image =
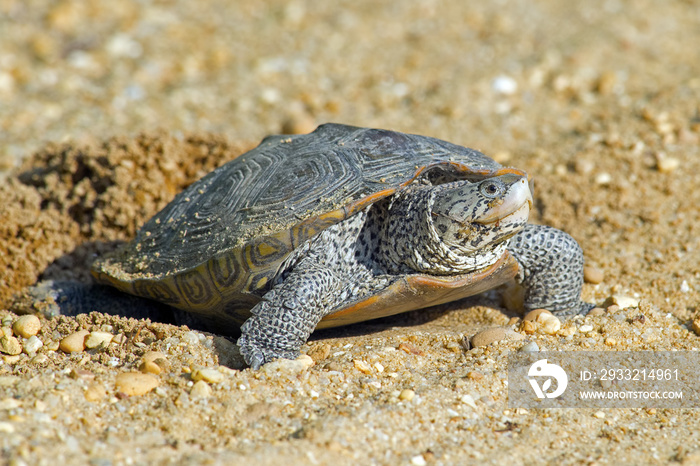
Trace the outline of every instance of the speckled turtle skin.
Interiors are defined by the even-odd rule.
[[[257,148],[220,167],[187,188],[142,227],[134,240],[94,263],[93,272],[98,281],[134,295],[159,301],[201,317],[214,332],[231,333],[240,326],[239,346],[246,362],[255,368],[277,357],[294,358],[314,329],[348,324],[455,300],[491,289],[515,277],[526,290],[525,308],[545,308],[562,313],[579,313],[592,307],[581,301],[583,257],[580,247],[569,235],[553,228],[526,224],[532,201],[524,171],[503,167],[482,153],[434,138],[327,123],[308,135],[266,137]]]

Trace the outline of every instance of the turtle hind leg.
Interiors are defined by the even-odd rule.
[[[241,327],[242,336],[237,340],[241,353],[248,364],[255,369],[276,358],[294,359],[298,357],[300,348],[307,340],[333,301],[341,292],[341,283],[331,268],[319,266],[308,258],[299,263],[283,282],[265,294],[260,302],[250,310],[252,315]]]
[[[575,315],[587,312],[595,306],[580,299],[583,282],[583,268],[584,262],[583,253],[577,242],[567,233],[548,226],[529,224],[511,239],[508,249],[520,265],[520,269],[516,278],[525,290],[524,307],[528,310],[542,308],[547,309],[559,315]]]

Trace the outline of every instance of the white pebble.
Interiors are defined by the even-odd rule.
[[[192,372],[191,376],[192,380],[199,381],[203,381],[214,384],[222,382],[225,378],[224,374],[216,369],[212,368],[203,368],[201,369],[196,369]]]
[[[195,398],[207,398],[211,396],[212,390],[210,386],[203,380],[198,380],[192,387],[190,391],[190,395]]]
[[[662,173],[669,173],[675,170],[681,165],[681,161],[678,159],[673,157],[669,157],[661,153],[657,155],[657,170]]]
[[[417,455],[411,458],[411,464],[414,466],[423,466],[427,465],[427,463],[425,459],[422,455]]]
[[[15,429],[15,428],[12,423],[8,422],[0,422],[0,433],[9,434],[10,434],[14,433]]]
[[[470,395],[468,394],[464,394],[460,399],[461,402],[475,409],[477,408],[474,398]]]
[[[540,349],[536,342],[531,341],[522,346],[519,350],[519,351],[524,352],[538,352],[541,350]]]
[[[595,178],[595,183],[600,185],[604,185],[608,184],[612,181],[612,177],[609,173],[603,172],[598,174]]]
[[[690,291],[690,287],[687,281],[685,280],[683,280],[680,287],[680,291],[684,293],[688,293]]]
[[[491,86],[494,91],[501,94],[508,95],[513,95],[517,90],[518,86],[516,81],[512,78],[508,76],[502,75],[492,80]]]
[[[34,354],[43,346],[43,342],[36,336],[32,336],[24,342],[23,348],[24,352],[28,354]]]
[[[579,327],[579,331],[583,333],[591,332],[593,330],[593,326],[589,324],[584,324]]]
[[[542,325],[542,331],[547,334],[551,335],[556,333],[560,330],[561,326],[561,322],[558,317],[552,315],[547,313],[542,313],[537,317],[536,321]]]
[[[372,371],[370,366],[367,362],[357,359],[359,360],[353,360],[354,367],[364,374],[368,374]]]
[[[280,371],[285,372],[299,373],[311,367],[314,363],[313,359],[307,355],[302,355],[295,360],[283,359],[278,359],[266,364],[262,366],[261,370],[269,374]]]
[[[17,408],[21,407],[22,403],[21,401],[14,398],[4,398],[6,399],[0,400],[0,410],[8,410],[17,409]]]
[[[200,344],[200,340],[195,332],[191,331],[187,331],[182,337],[182,341],[188,345],[193,346]]]
[[[621,309],[638,307],[639,300],[632,297],[619,295],[612,295],[611,298],[612,303],[618,305]]]

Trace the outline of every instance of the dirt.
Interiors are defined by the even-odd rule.
[[[700,315],[700,189],[700,62],[695,44],[700,43],[700,8],[693,1],[497,2],[347,2],[112,2],[109,7],[66,0],[55,2],[5,2],[0,8],[0,168],[4,169],[0,195],[0,314],[6,338],[20,310],[41,314],[40,348],[26,351],[36,341],[20,337],[21,355],[3,354],[0,363],[0,464],[288,463],[293,464],[451,464],[478,461],[485,464],[635,464],[700,463],[700,417],[694,409],[514,409],[507,407],[507,355],[533,341],[543,350],[698,350],[700,342],[692,324]],[[495,293],[421,311],[315,334],[302,350],[315,364],[289,363],[253,371],[244,368],[234,344],[224,337],[169,324],[99,313],[49,319],[33,306],[26,288],[46,279],[88,281],[91,260],[125,240],[185,186],[256,144],[266,133],[305,132],[326,121],[392,129],[437,137],[480,150],[504,164],[522,168],[534,177],[536,202],[532,220],[568,231],[583,247],[588,265],[604,275],[602,282],[584,284],[583,297],[605,309],[598,315],[566,320],[556,333],[523,329],[518,313],[507,309]],[[159,350],[167,361],[156,375],[159,386],[141,395],[127,396],[114,386],[118,374],[140,370],[144,354]],[[60,340],[81,328],[115,335],[110,344],[68,354],[59,349]],[[523,337],[467,350],[461,342],[483,328],[504,326]],[[219,376],[199,382],[201,368],[213,368]],[[612,296],[633,298],[626,308],[612,305]]]

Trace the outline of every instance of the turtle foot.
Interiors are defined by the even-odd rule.
[[[240,351],[246,363],[255,371],[265,364],[276,359],[296,359],[299,355],[299,351],[286,351],[278,349],[266,348],[253,342],[245,335],[244,335],[239,338],[237,343],[240,349]]]
[[[582,250],[576,241],[569,235],[562,231],[547,226],[528,224],[524,229],[512,238],[508,248],[520,266],[516,279],[525,290],[524,307],[528,310],[544,308],[560,316],[574,315],[586,313],[595,306],[581,300],[581,292],[583,284],[583,269],[584,259]]]

